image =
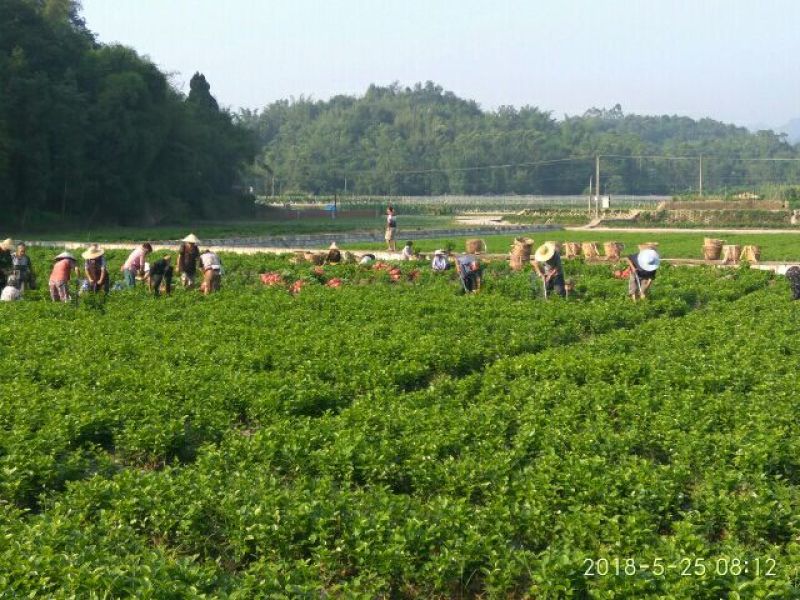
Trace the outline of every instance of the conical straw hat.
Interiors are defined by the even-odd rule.
[[[82,258],[89,260],[98,258],[104,254],[104,250],[96,244],[92,244],[86,251],[81,254]]]
[[[545,243],[538,247],[535,253],[534,258],[537,262],[545,262],[549,260],[554,256],[555,252],[555,247],[550,244]]]

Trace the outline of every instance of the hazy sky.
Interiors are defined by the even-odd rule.
[[[560,116],[581,113],[590,106],[610,107],[619,102],[625,112],[710,117],[729,122],[778,126],[800,115],[800,0],[530,0],[524,1],[424,0],[384,1],[301,0],[82,0],[87,25],[104,42],[118,42],[131,46],[174,75],[173,82],[186,92],[193,72],[204,72],[219,103],[231,107],[260,108],[274,100],[303,95],[324,100],[338,93],[362,94],[370,83],[387,84],[397,80],[404,85],[431,80],[462,97],[473,99],[489,110],[501,105],[534,105]]]

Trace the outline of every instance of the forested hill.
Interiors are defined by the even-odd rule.
[[[552,115],[535,107],[503,107],[494,111],[483,111],[475,102],[459,98],[431,82],[411,88],[394,85],[386,87],[371,86],[362,97],[337,96],[327,101],[299,100],[275,102],[258,112],[243,112],[242,121],[255,131],[263,148],[263,166],[268,176],[273,173],[282,192],[343,193],[347,178],[347,192],[401,194],[474,194],[497,193],[576,194],[586,190],[594,170],[594,154],[612,155],[602,161],[604,193],[679,193],[693,189],[698,179],[699,161],[621,158],[629,156],[704,156],[704,183],[707,190],[753,186],[767,183],[798,182],[798,162],[741,162],[742,157],[798,157],[800,151],[773,132],[751,133],[746,129],[708,119],[694,120],[686,117],[625,115],[620,107],[588,110],[585,114],[556,120]],[[486,169],[486,165],[521,165]],[[590,157],[585,159],[561,161],[565,157]]]
[[[0,0],[0,212],[3,224],[24,228],[49,220],[78,219],[96,222],[137,223],[234,212],[238,203],[234,189],[240,164],[251,162],[256,150],[252,133],[237,124],[228,112],[219,108],[204,77],[198,73],[192,78],[190,94],[185,98],[151,62],[125,46],[99,44],[79,16],[79,4],[71,0]]]

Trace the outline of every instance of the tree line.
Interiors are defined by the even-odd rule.
[[[585,194],[595,170],[594,157],[602,154],[601,193],[668,194],[691,192],[699,186],[699,157],[704,155],[703,186],[705,191],[723,191],[770,183],[796,183],[800,177],[800,163],[788,161],[749,161],[745,158],[800,158],[799,147],[788,144],[784,136],[770,131],[750,132],[746,129],[712,120],[673,116],[647,116],[624,114],[619,104],[611,109],[588,109],[583,115],[558,118],[536,107],[503,107],[489,111],[430,82],[409,87],[371,85],[362,97],[337,96],[325,101],[302,98],[275,102],[258,111],[242,111],[240,120],[255,133],[263,150],[256,173],[266,194],[272,193],[273,176],[280,192],[326,194],[340,193],[408,195],[455,194]],[[667,160],[662,156],[697,157]]]
[[[241,164],[251,162],[257,150],[253,134],[228,111],[219,108],[202,73],[195,73],[187,97],[180,93],[154,64],[126,46],[99,44],[80,16],[80,5],[72,0],[0,0],[0,206],[4,223],[23,228],[53,221],[76,220],[95,223],[152,224],[169,220],[233,213],[253,202],[243,202],[237,186]]]

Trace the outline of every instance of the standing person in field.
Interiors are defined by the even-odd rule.
[[[562,297],[566,297],[566,289],[563,268],[560,254],[553,244],[546,243],[537,248],[534,257],[533,269],[535,274],[543,281],[543,285],[547,295],[553,292]]]
[[[472,293],[477,293],[480,289],[482,281],[482,268],[478,259],[475,255],[467,254],[457,258],[455,263],[457,272],[465,292]]]
[[[144,273],[146,257],[152,252],[152,247],[150,243],[144,243],[132,251],[121,268],[127,288],[134,288],[137,275],[141,276]]]
[[[159,297],[161,287],[163,282],[167,296],[171,294],[172,287],[173,269],[170,260],[171,258],[169,254],[165,254],[162,258],[156,261],[151,264],[147,278],[150,290],[153,291],[155,297]]]
[[[629,255],[626,259],[630,270],[628,290],[628,294],[634,302],[638,299],[644,300],[656,276],[656,272],[660,263],[660,258],[657,252],[652,249],[645,249],[636,254]]]
[[[21,242],[17,245],[16,252],[12,257],[12,273],[16,279],[18,288],[22,294],[28,289],[36,289],[35,276],[31,259],[27,254],[27,248],[25,244]]]
[[[387,209],[387,216],[385,236],[385,240],[387,243],[387,251],[396,252],[396,238],[397,228],[395,210],[393,206],[389,205]]]
[[[217,254],[208,249],[200,255],[200,259],[203,271],[204,279],[200,289],[205,296],[220,289],[221,281],[221,262]]]
[[[14,246],[14,241],[9,238],[0,243],[0,288],[5,286],[7,279],[11,272],[12,266],[12,262],[11,251]]]
[[[107,294],[110,288],[110,279],[104,254],[104,250],[100,248],[98,244],[92,244],[81,256],[84,260],[84,272],[89,292],[96,293],[102,290]]]
[[[177,255],[175,269],[179,273],[182,284],[186,288],[190,288],[194,287],[197,273],[197,267],[200,255],[198,245],[200,241],[194,234],[190,234],[183,239]]]
[[[54,301],[68,302],[70,299],[68,285],[72,274],[79,275],[76,259],[69,252],[63,252],[55,257],[54,262],[49,281],[50,298]]]

